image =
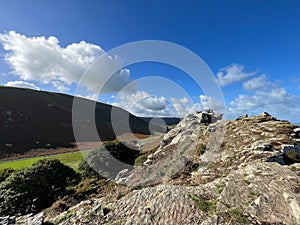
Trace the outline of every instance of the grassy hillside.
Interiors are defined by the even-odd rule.
[[[61,154],[48,156],[42,157],[36,157],[25,159],[17,160],[6,162],[4,162],[0,163],[0,169],[11,168],[17,170],[23,168],[29,167],[30,166],[35,162],[37,161],[45,158],[50,159],[57,159],[61,161],[62,163],[71,167],[76,170],[78,165],[83,159],[83,154],[87,154],[91,151],[89,150],[85,151],[84,153],[78,152],[65,153]]]
[[[4,158],[8,154],[15,152],[23,152],[31,149],[40,148],[71,147],[75,140],[73,133],[72,122],[72,106],[74,97],[63,94],[32,90],[28,89],[0,87],[0,157]],[[129,123],[131,131],[138,134],[149,134],[148,122],[133,115],[120,108],[97,102],[95,110],[95,119],[98,133],[102,140],[115,140],[115,134],[111,122],[111,114],[112,108],[117,113],[121,132],[126,131],[125,127],[129,117]],[[84,115],[76,115],[80,123],[82,132],[84,137],[81,141],[94,141],[88,134],[91,127],[90,123],[84,117]],[[94,102],[86,99],[78,98],[83,104],[88,107],[94,104]]]

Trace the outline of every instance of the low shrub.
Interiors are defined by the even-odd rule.
[[[27,214],[32,212],[35,213],[51,205],[56,200],[67,193],[67,187],[75,184],[79,182],[79,175],[71,168],[63,164],[58,160],[54,159],[54,160],[43,159],[35,163],[30,167],[26,169],[16,171],[10,175],[7,179],[0,183],[0,215],[20,215]]]
[[[87,172],[82,172],[83,176],[102,177],[105,177],[110,179],[115,177],[121,170],[128,169],[132,168],[135,162],[135,160],[139,155],[139,151],[130,148],[118,141],[106,142],[102,147],[89,153],[86,158],[87,164],[83,163],[80,168]],[[88,167],[89,166],[99,174],[98,176]]]

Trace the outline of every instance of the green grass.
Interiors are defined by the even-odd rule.
[[[249,193],[249,197],[252,201],[253,200],[256,198],[256,193],[252,191],[250,191]]]
[[[218,194],[221,194],[224,188],[224,184],[223,183],[221,184],[217,184],[215,185],[215,189]]]
[[[68,219],[73,216],[74,212],[72,211],[67,212],[64,216],[62,216],[56,220],[54,224],[57,225]]]
[[[143,164],[147,159],[148,154],[147,156],[147,154],[143,154],[139,156],[135,159],[135,161],[134,165],[137,166],[143,166]]]
[[[64,164],[69,166],[76,170],[78,165],[83,159],[83,155],[84,155],[88,154],[90,150],[89,150],[82,153],[80,152],[76,152],[66,153],[48,156],[35,157],[26,159],[23,159],[0,163],[0,169],[11,168],[17,170],[23,168],[29,167],[30,166],[35,162],[39,160],[47,158],[48,159],[56,159],[60,160]]]
[[[230,217],[235,219],[235,221],[241,224],[251,224],[251,221],[250,223],[249,219],[246,218],[240,210],[236,209],[232,209],[228,212]]]
[[[178,125],[176,124],[172,125],[168,125],[167,128],[169,129],[173,129]]]
[[[203,198],[194,194],[190,194],[191,199],[194,201],[201,211],[205,212],[214,213],[216,209],[216,201],[210,201]]]

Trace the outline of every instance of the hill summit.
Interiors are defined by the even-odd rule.
[[[148,154],[142,166],[134,168],[129,174],[125,175],[111,186],[111,193],[105,195],[101,194],[95,195],[59,213],[54,213],[45,212],[35,217],[43,217],[43,220],[57,224],[172,224],[199,224],[204,225],[243,224],[263,224],[267,225],[284,224],[292,225],[300,223],[300,127],[284,120],[279,120],[267,113],[252,117],[242,116],[234,120],[220,120],[221,116],[209,111],[210,119],[205,118],[208,112],[199,112],[186,116],[177,126],[166,134],[157,149]]]

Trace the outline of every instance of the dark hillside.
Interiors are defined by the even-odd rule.
[[[160,119],[164,120],[165,124],[168,126],[173,125],[177,125],[181,120],[181,118],[169,117],[161,117]],[[144,120],[148,122],[149,122],[154,118],[148,117],[140,117]]]
[[[75,140],[72,125],[72,106],[74,97],[64,94],[55,93],[18,88],[0,87],[0,155],[12,152],[23,152],[35,148],[70,146]],[[117,111],[120,132],[126,131],[125,126],[128,119],[128,112],[122,109],[98,102],[95,111],[95,117],[98,133],[102,140],[115,140],[115,134],[111,122],[111,114],[112,108]],[[149,134],[148,122],[133,115],[129,114],[129,122],[132,133],[140,134]],[[89,121],[82,120],[82,131],[85,132],[89,129]],[[95,141],[93,138],[86,135],[83,141]],[[84,104],[93,104],[91,100],[81,99]],[[83,118],[79,114],[78,118]]]

